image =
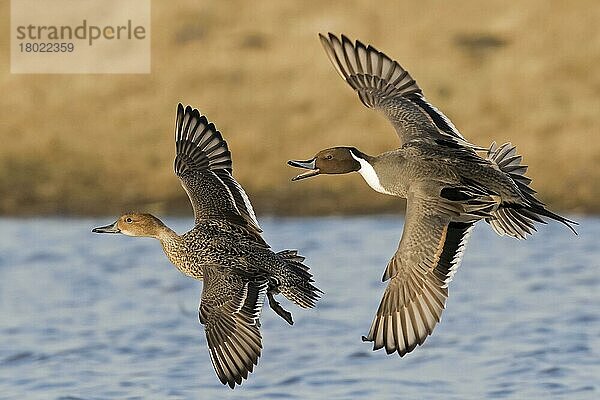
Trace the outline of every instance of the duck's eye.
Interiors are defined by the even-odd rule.
[[[132,218],[128,217],[124,220],[128,223],[132,223],[133,222]]]
[[[329,160],[333,159],[333,156],[330,154],[325,157],[326,160]]]

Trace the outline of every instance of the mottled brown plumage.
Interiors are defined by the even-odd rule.
[[[280,293],[300,307],[312,308],[322,292],[313,285],[312,276],[302,257],[294,250],[285,250],[275,254],[261,236],[261,230],[247,195],[231,174],[232,164],[227,144],[216,127],[195,109],[178,105],[175,130],[176,144],[175,172],[192,203],[195,219],[195,227],[180,236],[151,214],[131,213],[123,215],[113,224],[92,230],[98,233],[122,233],[127,235],[152,237],[159,240],[168,258],[183,274],[204,281],[199,310],[199,320],[204,325],[212,362],[220,381],[232,388],[246,378],[258,361],[262,347],[259,319],[265,296],[269,299],[270,307],[288,323],[293,324],[292,316],[273,297]]]

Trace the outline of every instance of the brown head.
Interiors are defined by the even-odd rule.
[[[152,237],[156,238],[159,237],[161,232],[168,228],[157,218],[150,214],[142,213],[129,213],[122,215],[115,223],[102,227],[94,228],[91,232],[98,233],[121,233],[130,236]]]
[[[356,158],[365,158],[365,155],[353,147],[338,146],[319,151],[311,160],[302,161],[292,160],[288,161],[288,165],[299,168],[310,170],[291,179],[294,181],[322,174],[343,174],[357,171],[362,167]]]

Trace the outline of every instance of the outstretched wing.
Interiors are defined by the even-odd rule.
[[[409,194],[403,234],[397,251],[388,265],[383,280],[390,280],[368,334],[363,340],[374,342],[374,351],[384,347],[389,355],[396,351],[402,356],[411,351],[418,345],[422,344],[440,320],[448,294],[448,285],[460,263],[468,237],[473,227],[473,223],[450,222],[455,212],[449,204],[443,204],[421,199]]]
[[[258,362],[262,348],[259,318],[269,281],[253,282],[244,281],[241,276],[230,274],[217,267],[204,267],[204,280],[199,311],[200,322],[205,326],[205,331],[212,363],[216,373],[221,382],[234,388],[235,384],[241,384]]]
[[[358,40],[353,44],[346,36],[341,35],[341,39],[329,32],[328,38],[320,33],[320,39],[328,57],[338,73],[357,93],[362,103],[366,106],[382,112],[390,121],[396,130],[402,144],[412,140],[432,140],[440,144],[459,145],[475,147],[467,142],[448,118],[426,100],[421,89],[409,73],[396,62],[383,53],[371,46],[366,46]]]
[[[178,104],[175,131],[177,152],[174,165],[176,175],[180,178],[183,187],[187,193],[193,206],[196,223],[203,219],[225,219],[245,226],[260,236],[261,231],[253,209],[248,197],[243,189],[231,174],[232,170],[231,154],[226,143],[221,134],[211,122],[195,108]]]

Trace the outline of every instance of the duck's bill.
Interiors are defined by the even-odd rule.
[[[121,233],[120,229],[117,226],[117,222],[114,223],[106,226],[94,228],[92,231],[94,233]]]
[[[308,169],[309,171],[298,175],[291,180],[295,181],[318,175],[320,174],[320,170],[316,166],[316,159],[311,160],[304,161],[290,160],[288,161],[288,165],[298,168]]]

